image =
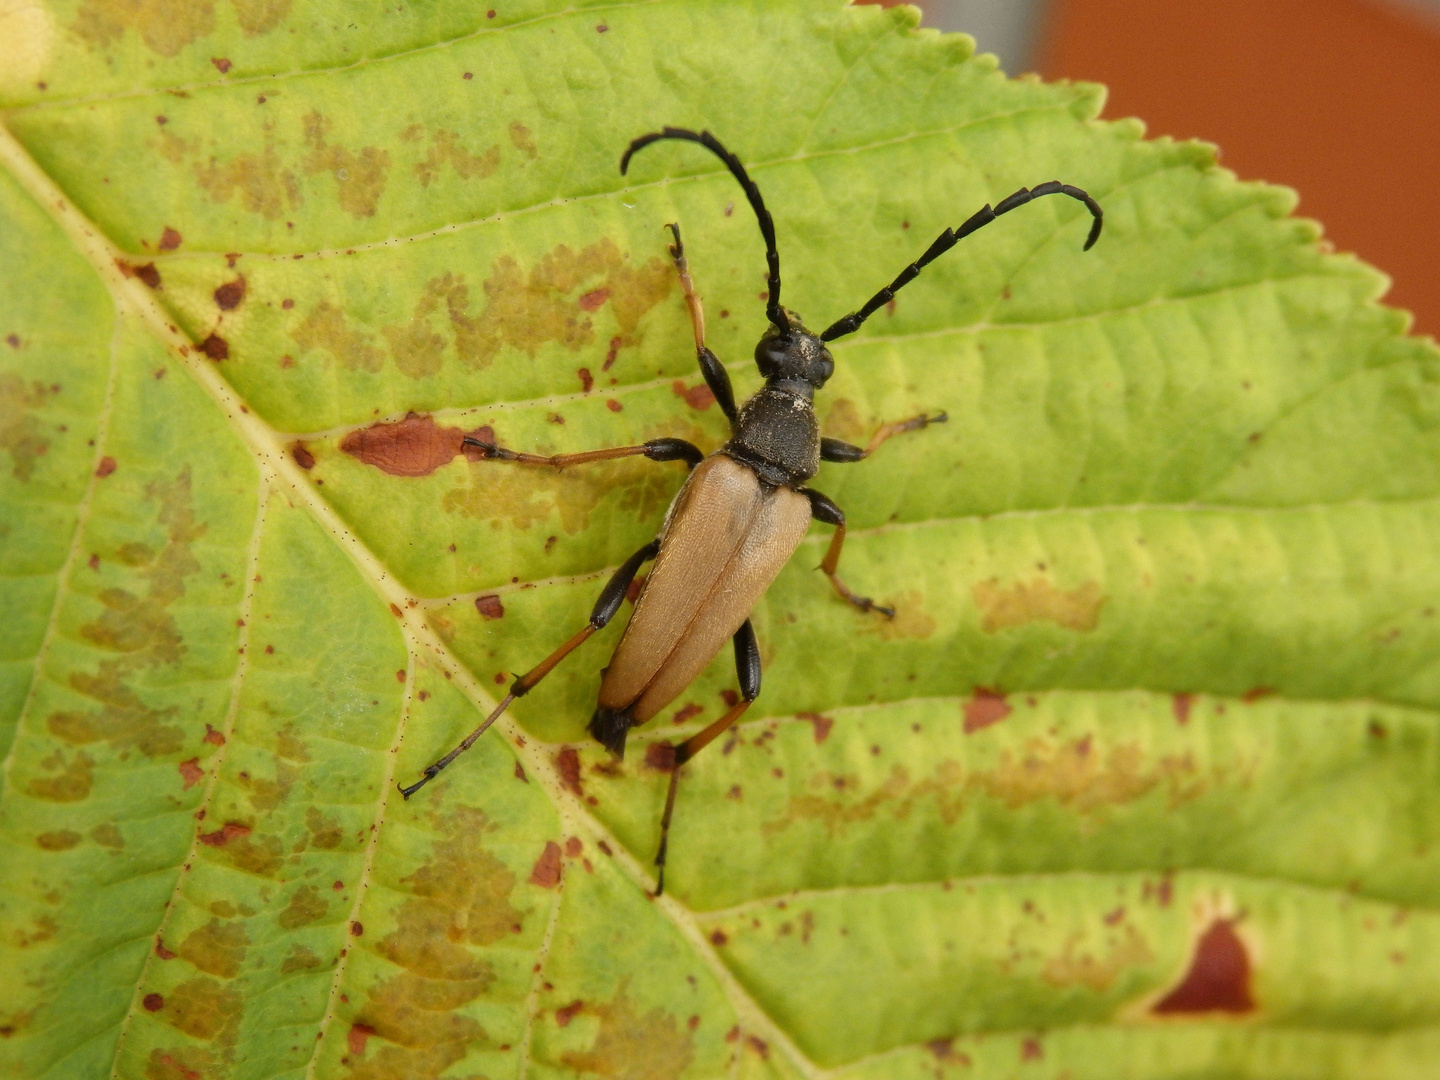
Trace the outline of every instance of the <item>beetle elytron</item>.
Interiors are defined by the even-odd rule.
[[[616,757],[623,758],[628,730],[649,720],[682,693],[731,638],[742,698],[712,725],[670,748],[673,758],[657,856],[657,896],[663,892],[665,859],[680,767],[739,719],[760,692],[761,660],[749,613],[805,536],[812,518],[836,527],[821,568],[840,597],[860,610],[893,617],[894,612],[852,592],[836,574],[846,530],[844,513],[826,496],[805,486],[822,462],[854,462],[865,458],[889,437],[947,419],[944,413],[882,425],[865,448],[820,436],[812,398],[834,372],[827,343],[855,331],[927,265],[973,231],[1037,197],[1060,193],[1083,202],[1094,218],[1083,250],[1097,242],[1103,223],[1102,208],[1082,189],[1055,181],[1015,192],[992,208],[987,204],[956,229],[947,228],[915,262],[863,305],[816,335],[779,302],[781,283],[774,225],[759,191],[736,156],[709,133],[669,127],[635,138],[621,158],[622,175],[636,152],[662,139],[693,142],[716,154],[740,184],[756,215],[766,248],[769,325],[753,352],[765,385],[737,410],[728,372],[706,345],[703,308],[689,275],[678,225],[668,224],[675,243],[670,247],[691,317],[699,365],[706,382],[732,427],[732,438],[709,457],[684,439],[660,438],[640,445],[545,457],[517,452],[469,436],[463,440],[486,458],[556,468],[640,454],[654,461],[684,460],[692,471],[669,508],[659,536],[628,558],[605,585],[585,627],[529,672],[516,677],[506,696],[474,732],[401,792],[408,799],[476,741],[513,700],[527,693],[566,656],[613,618],[642,563],[656,561],[639,594],[631,620],[604,675],[588,731]]]

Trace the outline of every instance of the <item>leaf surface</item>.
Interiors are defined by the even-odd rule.
[[[1200,145],[1144,140],[1137,122],[1099,123],[1099,87],[1006,79],[962,37],[915,30],[913,12],[820,2],[330,6],[299,0],[137,4],[56,0],[0,10],[0,388],[0,721],[3,725],[0,1056],[12,1076],[145,1078],[740,1077],[1401,1078],[1440,1063],[1440,354],[1378,303],[1383,277],[1323,247],[1287,191],[1237,181]],[[787,304],[820,327],[852,309],[978,206],[1057,176],[1104,204],[1105,236],[1086,254],[1084,208],[1047,198],[970,237],[835,350],[837,373],[816,403],[826,435],[863,443],[881,422],[945,409],[952,422],[894,440],[862,465],[825,465],[815,483],[847,511],[846,580],[900,610],[894,622],[855,614],[816,573],[829,530],[816,529],[755,612],[765,689],[741,725],[684,769],[665,898],[647,895],[667,777],[645,752],[716,720],[736,682],[727,652],[614,763],[584,733],[620,617],[409,803],[395,791],[477,725],[506,683],[580,628],[608,573],[655,534],[684,469],[632,459],[554,472],[465,457],[464,431],[545,455],[677,435],[714,450],[728,433],[700,378],[662,224],[680,221],[716,349],[744,395],[759,385],[749,357],[763,326],[763,250],[743,196],[718,163],[695,148],[663,143],[616,170],[628,140],[667,123],[714,130],[750,167],[777,221]]]

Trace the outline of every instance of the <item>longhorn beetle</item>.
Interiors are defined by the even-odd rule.
[[[836,574],[846,532],[845,515],[828,497],[806,486],[822,461],[841,463],[861,461],[891,436],[947,420],[944,412],[881,425],[865,448],[820,436],[812,398],[832,375],[834,364],[826,343],[852,333],[936,258],[993,219],[1044,195],[1063,194],[1082,202],[1094,217],[1083,250],[1097,242],[1104,221],[1100,205],[1082,189],[1055,181],[1015,192],[992,208],[987,204],[956,229],[946,228],[927,250],[858,310],[840,318],[817,336],[780,303],[781,278],[774,226],[757,187],[739,160],[710,133],[667,127],[632,140],[620,161],[622,176],[636,152],[663,139],[696,143],[715,154],[739,183],[755,213],[765,245],[768,271],[767,327],[753,353],[765,385],[737,410],[728,372],[706,345],[703,309],[690,277],[678,224],[667,224],[675,242],[670,248],[690,315],[700,371],[732,428],[732,438],[708,457],[686,440],[660,437],[640,445],[549,456],[520,453],[468,435],[463,441],[489,459],[557,468],[629,456],[685,462],[692,472],[670,506],[659,536],[625,560],[603,589],[586,626],[531,670],[515,678],[506,696],[472,733],[402,791],[406,800],[470,747],[515,699],[528,693],[566,656],[613,618],[642,563],[656,562],[636,600],[634,612],[603,678],[588,732],[617,758],[623,758],[628,730],[649,720],[682,693],[731,638],[742,698],[713,724],[669,749],[670,776],[657,855],[657,897],[663,893],[665,861],[680,767],[737,721],[760,693],[762,661],[749,613],[803,539],[812,518],[836,528],[820,567],[840,597],[861,611],[893,617],[894,610],[852,592]]]

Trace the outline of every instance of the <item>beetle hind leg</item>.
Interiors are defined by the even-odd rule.
[[[601,592],[585,626],[531,670],[515,678],[508,693],[481,723],[454,749],[424,770],[420,779],[407,786],[399,786],[403,797],[407,800],[474,744],[507,709],[514,700],[525,695],[550,673],[561,661],[597,631],[604,628],[618,611],[630,585],[642,564],[654,558],[660,549],[658,539],[642,547],[620,566]],[[620,735],[620,745],[623,753],[624,731]]]
[[[716,721],[685,741],[669,747],[671,760],[667,763],[671,772],[661,824],[661,837],[655,861],[657,868],[657,897],[663,894],[668,838],[677,795],[680,767],[690,760],[702,749],[739,720],[759,694],[762,674],[760,653],[751,622],[747,619],[737,631],[733,639],[737,670],[743,698]]]

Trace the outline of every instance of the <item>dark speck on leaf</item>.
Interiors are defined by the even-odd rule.
[[[604,24],[597,24],[595,28],[597,33],[606,33],[609,29],[608,25]]]
[[[226,58],[211,58],[211,62],[221,74],[226,74],[231,69],[232,65],[231,61]]]
[[[158,244],[158,249],[162,251],[170,251],[178,249],[182,242],[181,234],[173,228],[167,226],[164,229]]]
[[[164,1007],[164,1000],[163,996],[157,993],[148,993],[143,999],[143,1005],[146,1011],[153,1012],[161,1011]]]
[[[291,447],[291,452],[294,459],[299,466],[308,471],[314,467],[316,462],[314,456],[302,442],[297,440]]]
[[[582,367],[577,370],[577,375],[581,383],[583,392],[588,394],[592,389],[594,384],[594,380],[592,375],[588,368]]]
[[[499,596],[492,594],[476,597],[475,606],[478,612],[487,619],[498,619],[504,617],[504,608]]]
[[[617,400],[613,399],[608,399],[606,402],[606,406],[610,411],[618,413],[623,410],[623,404]]]
[[[228,342],[219,336],[212,333],[198,345],[199,350],[213,361],[223,361],[229,358]]]
[[[471,80],[473,77],[473,73],[469,72],[465,72],[463,75],[463,79],[467,80]]]
[[[114,457],[108,456],[103,456],[99,462],[95,471],[95,476],[102,479],[107,477],[114,473],[117,467],[117,463]]]

